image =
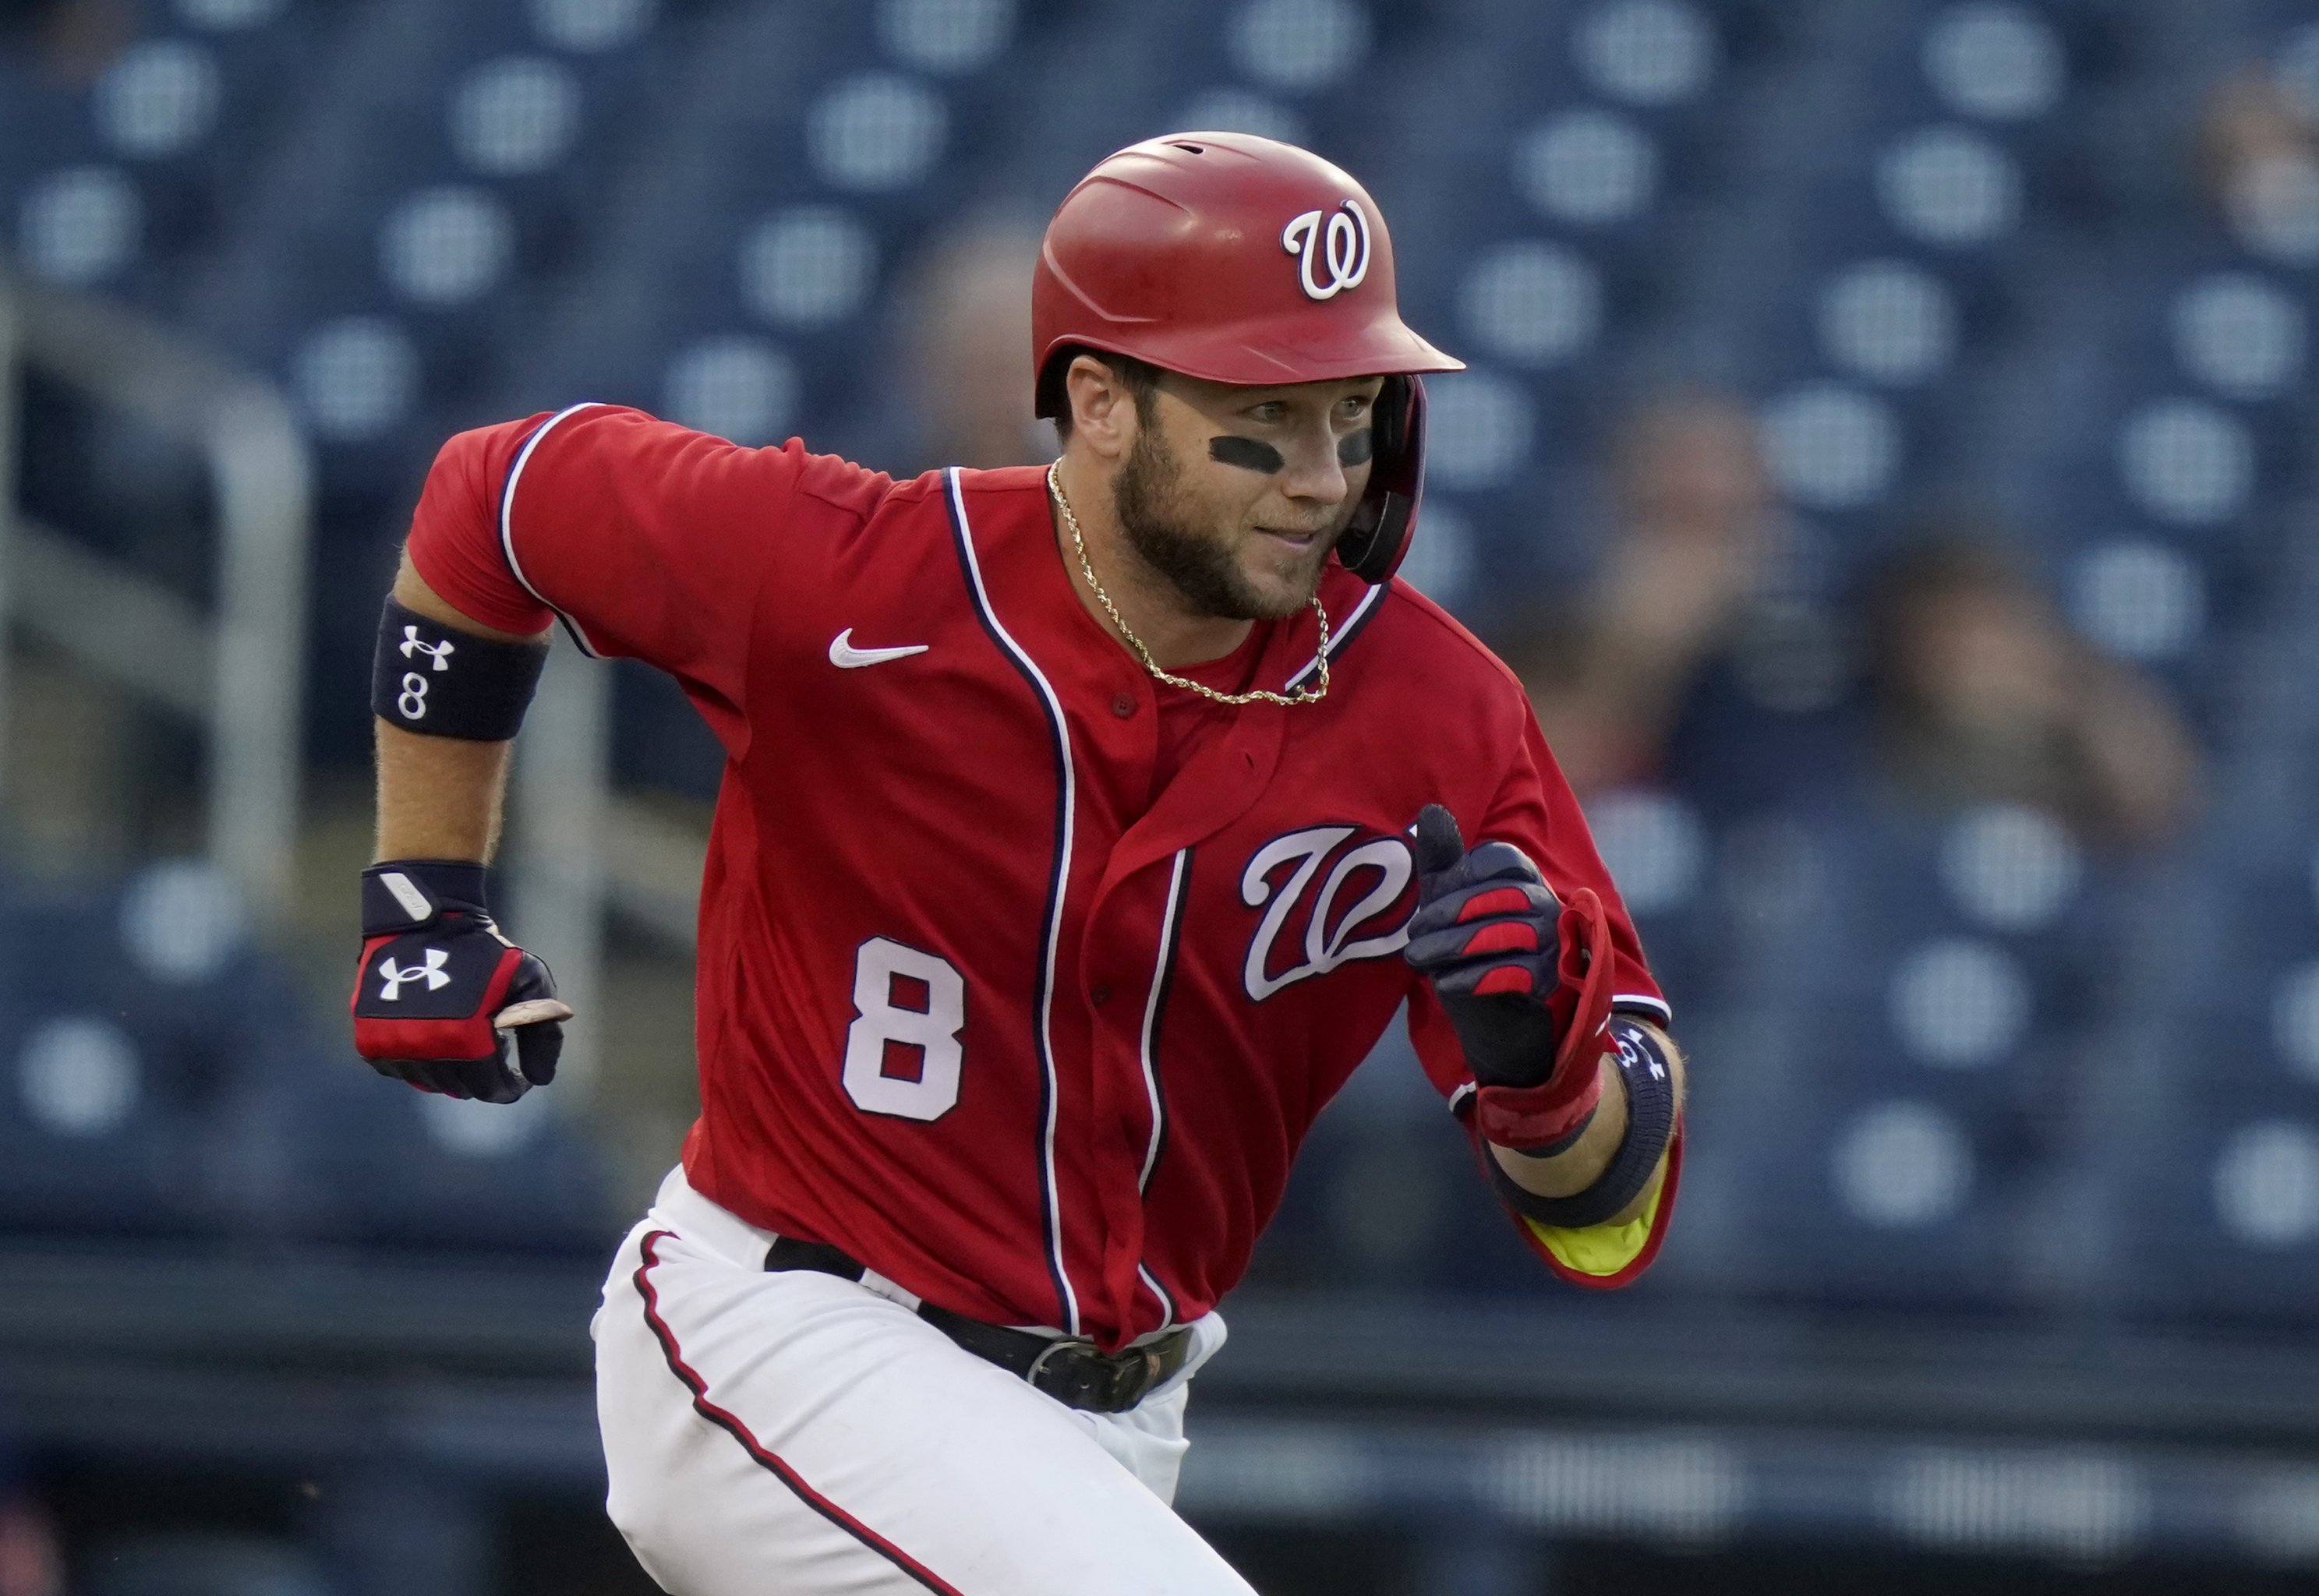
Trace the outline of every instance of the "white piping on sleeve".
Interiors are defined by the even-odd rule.
[[[601,407],[598,401],[586,401],[565,408],[541,424],[527,439],[510,469],[502,492],[500,511],[500,538],[504,557],[512,575],[532,598],[555,613],[582,652],[591,657],[602,657],[574,618],[542,594],[525,573],[515,550],[512,526],[512,510],[519,482],[535,450],[546,435],[564,419],[586,409]]]

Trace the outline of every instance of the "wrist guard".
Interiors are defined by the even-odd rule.
[[[1601,1177],[1586,1189],[1565,1197],[1548,1197],[1528,1191],[1508,1175],[1493,1157],[1485,1159],[1501,1196],[1518,1213],[1542,1224],[1560,1229],[1581,1229],[1603,1223],[1626,1209],[1645,1188],[1672,1141],[1676,1115],[1671,1068],[1656,1039],[1640,1025],[1621,1016],[1610,1021],[1609,1034],[1628,1100],[1628,1124],[1620,1147]]]
[[[548,652],[546,643],[505,643],[452,628],[407,608],[390,597],[383,607],[374,655],[371,705],[379,717],[402,729],[418,734],[480,741],[504,741],[516,735],[541,675]]]
[[[505,1104],[553,1079],[562,1041],[561,1022],[572,1013],[558,998],[546,963],[507,941],[492,919],[484,902],[484,866],[465,861],[387,861],[365,870],[362,879],[363,949],[351,1004],[356,1050],[378,1072],[444,1095]]]

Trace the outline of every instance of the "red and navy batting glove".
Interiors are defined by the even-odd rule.
[[[1529,857],[1510,843],[1485,841],[1469,851],[1450,812],[1434,803],[1423,808],[1414,826],[1420,904],[1411,921],[1404,959],[1432,983],[1478,1086],[1476,1110],[1483,1132],[1495,1144],[1520,1150],[1551,1150],[1584,1130],[1599,1098],[1599,1059],[1607,1048],[1611,977],[1608,920],[1597,894],[1579,888],[1566,904],[1556,897]]]
[[[362,881],[363,951],[351,1005],[357,1052],[381,1073],[448,1096],[510,1104],[534,1086],[552,1082],[570,1008],[559,1000],[546,964],[505,939],[484,906],[484,866],[465,861],[404,860],[382,862],[364,871]]]

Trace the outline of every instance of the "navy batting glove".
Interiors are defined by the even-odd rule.
[[[1419,879],[1419,906],[1410,923],[1405,961],[1430,979],[1478,1083],[1526,1087],[1542,1083],[1553,1070],[1567,1015],[1557,1015],[1549,1003],[1560,989],[1561,943],[1557,928],[1563,907],[1529,857],[1510,843],[1490,841],[1466,851],[1456,818],[1439,804],[1428,804],[1417,818],[1415,860]]]
[[[378,1072],[445,1096],[507,1104],[554,1078],[569,1006],[557,998],[552,976],[543,961],[506,940],[484,906],[484,866],[465,861],[418,860],[384,861],[364,871],[362,882],[364,946],[352,1002],[356,1050]]]

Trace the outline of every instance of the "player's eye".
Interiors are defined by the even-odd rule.
[[[1261,402],[1248,408],[1245,412],[1251,419],[1266,424],[1277,424],[1286,418],[1286,406],[1283,401],[1274,401]]]

